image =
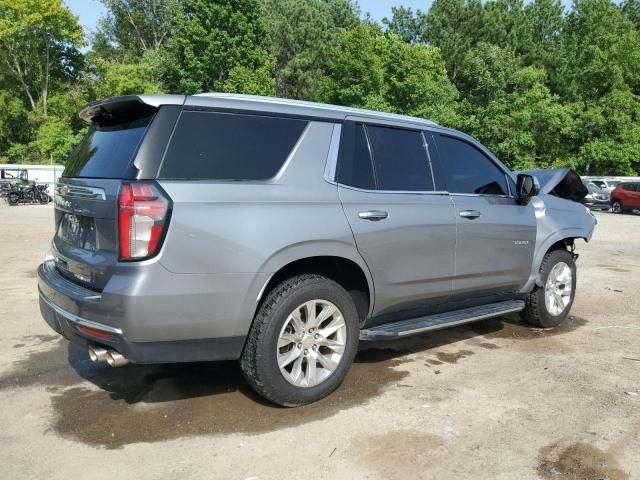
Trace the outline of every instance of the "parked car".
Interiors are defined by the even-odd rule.
[[[537,328],[558,326],[569,314],[576,288],[575,240],[589,240],[597,220],[579,201],[587,193],[579,177],[569,169],[513,174],[488,150],[468,135],[421,119],[343,107],[252,96],[207,94],[195,96],[147,95],[118,97],[92,104],[79,114],[91,127],[68,160],[55,195],[55,232],[50,253],[38,270],[41,313],[52,329],[87,349],[91,359],[111,364],[185,362],[238,359],[247,381],[257,392],[278,405],[293,406],[315,401],[336,390],[349,370],[360,340],[388,340],[515,312]]]
[[[614,188],[622,182],[621,180],[616,180],[596,179],[591,179],[587,181],[592,183],[601,189],[605,191],[610,193]]]
[[[584,205],[593,210],[603,210],[608,211],[610,208],[610,196],[608,192],[600,188],[591,182],[584,182],[587,189],[589,193],[585,197],[583,201]]]
[[[614,213],[625,213],[630,212],[634,209],[640,209],[640,182],[625,182],[618,185],[611,194],[610,200],[611,208]]]

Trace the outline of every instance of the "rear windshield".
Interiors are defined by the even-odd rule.
[[[104,126],[92,125],[86,135],[68,157],[63,176],[68,177],[117,178],[126,177],[133,157],[142,139],[153,116],[148,116],[115,125]]]
[[[275,176],[284,163],[300,137],[308,122],[298,119],[211,112],[183,112],[173,134],[158,176],[164,179],[250,180],[265,180]]]

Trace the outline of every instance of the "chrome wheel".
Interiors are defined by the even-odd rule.
[[[571,300],[572,290],[572,271],[568,264],[564,262],[559,262],[553,268],[549,274],[545,287],[545,302],[547,310],[551,315],[556,316],[560,315],[567,307]]]
[[[276,352],[278,365],[281,373],[288,382],[298,387],[313,387],[323,382],[334,373],[341,361],[345,350],[347,335],[347,327],[341,312],[334,304],[325,300],[316,299],[306,302],[295,309],[288,316],[280,332]]]

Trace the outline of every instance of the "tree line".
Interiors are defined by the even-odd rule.
[[[427,11],[399,7],[379,24],[361,13],[356,1],[345,0],[101,0],[107,10],[94,32],[85,32],[62,0],[0,0],[0,163],[61,163],[86,130],[76,113],[92,100],[131,93],[193,93],[216,91],[268,95],[368,108],[422,117],[468,132],[486,145],[512,169],[572,167],[584,174],[626,175],[640,173],[640,0],[626,0],[621,5],[608,0],[578,0],[567,10],[559,0],[435,0]]]

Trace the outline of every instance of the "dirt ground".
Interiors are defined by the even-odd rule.
[[[91,364],[85,352],[60,339],[41,319],[38,307],[35,270],[47,249],[53,229],[51,206],[0,207],[0,478],[174,479],[179,478],[264,479],[310,478],[389,479],[640,479],[640,215],[597,214],[599,223],[591,244],[578,244],[578,290],[571,317],[564,326],[550,332],[526,328],[513,317],[492,320],[397,342],[363,345],[345,384],[328,399],[304,408],[282,409],[266,404],[248,390],[235,363],[159,366],[129,366],[117,369]]]

